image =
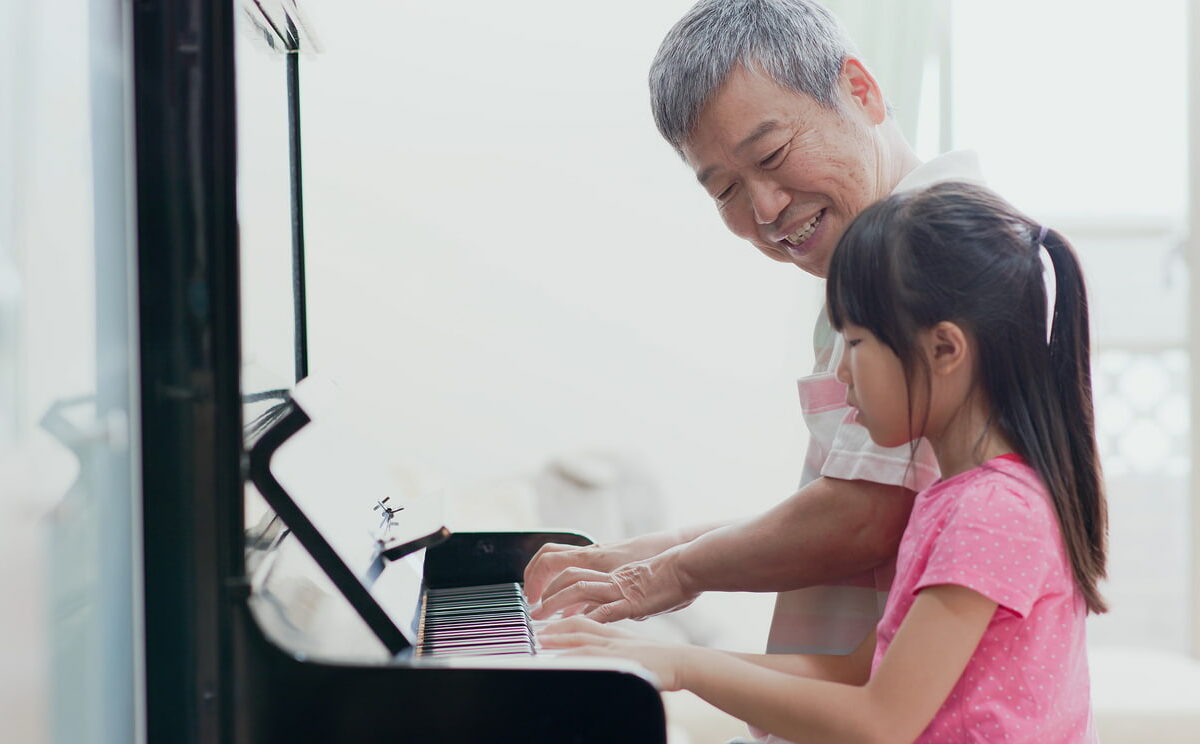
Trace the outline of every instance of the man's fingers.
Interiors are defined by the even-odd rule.
[[[610,582],[590,581],[581,581],[553,593],[547,593],[540,604],[531,609],[530,615],[535,619],[545,619],[560,611],[569,614],[576,614],[593,606],[610,602],[620,596],[619,590]]]
[[[586,605],[607,604],[621,597],[620,590],[603,574],[596,572],[589,572],[605,579],[600,581],[592,580],[579,580],[559,590],[547,591],[540,604],[531,610],[530,615],[535,619],[545,619],[556,612],[574,609],[586,609]]]
[[[578,567],[569,567],[561,571],[545,587],[542,592],[542,598],[543,602],[573,585],[586,582],[591,583],[612,583],[612,579],[608,573]]]
[[[524,574],[525,594],[531,602],[539,601],[544,591],[547,581],[557,576],[564,568],[579,560],[572,557],[572,553],[583,552],[576,546],[552,543],[547,543],[538,550],[527,565]]]
[[[585,618],[601,623],[609,623],[630,618],[632,614],[632,606],[628,600],[623,597],[618,600],[597,606],[585,612]]]
[[[598,603],[588,602],[578,604],[565,609],[561,613],[563,617],[584,617],[596,607]]]

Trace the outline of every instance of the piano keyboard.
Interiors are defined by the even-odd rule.
[[[532,655],[536,653],[534,630],[528,612],[528,606],[519,583],[498,584],[444,589],[430,589],[426,591],[416,652],[418,656],[436,657],[502,655]]]

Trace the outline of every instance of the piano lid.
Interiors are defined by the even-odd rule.
[[[387,459],[356,426],[353,407],[345,405],[335,384],[312,376],[297,384],[285,413],[262,434],[251,452],[251,478],[264,498],[371,629],[394,655],[416,643],[415,623],[420,596],[422,566],[418,549],[436,544],[447,537],[440,496],[421,492],[419,485],[405,480],[400,473],[385,466]]]
[[[395,459],[366,433],[362,405],[343,393],[334,381],[314,374],[297,384],[291,398],[312,421],[277,450],[274,468],[277,478],[302,508],[333,530],[325,534],[357,573],[368,570],[381,552],[390,561],[404,555],[404,546],[423,545],[446,532],[445,506],[440,492],[427,492],[423,483],[409,476],[408,471],[390,463]]]

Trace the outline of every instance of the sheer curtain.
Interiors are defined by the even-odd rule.
[[[825,4],[841,22],[849,37],[856,45],[869,69],[881,86],[902,132],[925,159],[949,148],[949,120],[941,112],[948,109],[948,97],[944,91],[949,65],[949,39],[951,0],[890,0],[886,3],[857,0],[829,0]]]

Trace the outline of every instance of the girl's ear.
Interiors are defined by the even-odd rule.
[[[969,357],[969,351],[966,334],[957,324],[947,321],[942,321],[923,332],[924,336],[924,345],[931,371],[934,376],[946,376],[965,368]]]

